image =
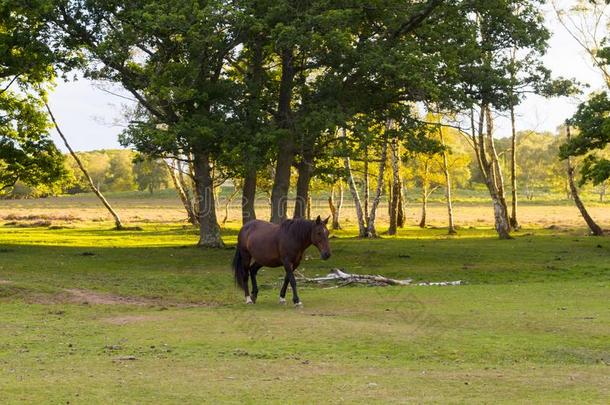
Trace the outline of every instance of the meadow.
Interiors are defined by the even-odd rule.
[[[588,237],[572,205],[549,202],[521,206],[523,228],[510,241],[499,241],[491,227],[491,207],[476,201],[457,203],[458,236],[446,236],[442,204],[430,205],[431,228],[415,228],[417,205],[408,205],[408,226],[395,237],[359,241],[348,206],[344,230],[332,232],[333,257],[324,263],[315,250],[309,250],[300,270],[305,276],[324,275],[334,266],[350,272],[429,282],[461,280],[460,286],[363,287],[329,288],[299,283],[304,309],[278,305],[280,269],[262,269],[260,298],[255,306],[243,305],[243,294],[234,286],[229,267],[239,225],[234,207],[223,229],[226,250],[196,249],[197,230],[185,224],[176,198],[131,195],[113,200],[126,221],[142,230],[113,231],[108,217],[91,196],[0,202],[0,403],[129,403],[393,403],[422,402],[453,403],[608,403],[610,395],[610,239]],[[609,206],[601,204],[590,209],[607,229],[610,225]],[[327,213],[322,202],[313,213]],[[382,216],[379,231],[385,229]]]

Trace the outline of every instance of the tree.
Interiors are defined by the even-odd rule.
[[[272,222],[278,222],[285,217],[291,169],[295,161],[300,167],[299,177],[303,176],[298,192],[297,215],[301,212],[311,167],[316,167],[308,156],[316,156],[315,147],[320,135],[342,128],[356,115],[387,110],[389,104],[404,101],[406,93],[411,92],[410,101],[421,87],[419,78],[411,76],[405,83],[405,71],[416,72],[435,59],[412,33],[425,24],[426,20],[440,8],[443,2],[438,0],[423,1],[393,1],[362,8],[351,4],[320,1],[295,3],[282,1],[277,3],[273,17],[282,21],[269,28],[273,39],[272,46],[281,70],[278,74],[278,103],[274,113],[277,138],[277,155],[272,198]],[[366,93],[372,97],[363,98],[358,96]],[[382,57],[389,63],[378,63]],[[305,143],[299,136],[305,134]],[[414,58],[415,53],[422,58]]]
[[[592,96],[588,101],[579,106],[574,116],[568,121],[568,125],[578,127],[579,133],[561,147],[561,155],[564,159],[570,156],[586,156],[581,171],[583,184],[587,181],[591,181],[596,185],[602,183],[610,177],[610,160],[606,158],[596,155],[595,151],[600,151],[607,147],[610,142],[610,116],[607,114],[610,110],[610,99],[607,92],[601,92]]]
[[[341,229],[340,220],[344,199],[344,189],[342,180],[339,180],[330,185],[332,186],[330,192],[328,199],[329,208],[331,212],[332,220],[331,226],[333,230],[337,230]],[[338,188],[338,199],[335,199],[335,189]]]
[[[390,222],[388,230],[388,235],[395,235],[399,224],[399,215],[402,203],[402,182],[400,172],[402,165],[402,161],[400,151],[400,144],[397,137],[393,137],[390,144],[390,150],[392,174],[392,178],[391,185],[388,187],[390,192],[389,201],[389,212]]]
[[[235,115],[231,114],[236,85],[228,75],[228,60],[232,58],[240,42],[238,37],[243,23],[241,9],[232,3],[221,1],[181,1],[169,3],[146,0],[126,3],[96,0],[58,2],[47,16],[55,32],[63,33],[59,39],[66,48],[80,51],[87,59],[86,75],[93,78],[119,83],[138,101],[138,108],[122,138],[122,142],[133,146],[140,152],[152,156],[187,157],[192,164],[198,198],[200,234],[199,247],[223,247],[216,215],[213,172],[217,165],[216,160],[221,154],[223,139],[237,130]]]
[[[137,155],[133,163],[133,172],[137,186],[140,191],[148,190],[150,194],[164,187],[167,188],[169,184],[169,170],[165,162],[161,159],[150,158],[142,155]]]
[[[110,152],[110,158],[107,183],[108,185],[108,189],[112,191],[131,191],[136,189],[133,160],[134,156],[133,152],[129,150],[118,150]]]
[[[55,68],[61,61],[44,42],[44,33],[36,19],[30,19],[29,7],[14,1],[3,1],[0,5],[0,194],[10,190],[18,181],[26,186],[49,185],[59,182],[66,174],[63,163],[63,157],[49,137],[49,121],[44,110],[44,105],[39,95],[55,76]]]
[[[472,142],[477,158],[477,162],[493,203],[496,230],[501,239],[509,239],[511,230],[504,188],[504,179],[494,141],[493,109],[501,111],[509,110],[517,103],[515,87],[530,88],[532,92],[543,93],[550,81],[550,72],[542,65],[541,58],[545,51],[549,34],[543,23],[538,1],[484,1],[476,2],[474,13],[468,28],[471,32],[470,53],[466,54],[462,88],[465,96],[463,105],[469,110]],[[521,69],[517,69],[515,54],[523,55]],[[566,83],[561,81],[558,87]]]
[[[45,101],[45,106],[50,117],[57,132],[63,141],[65,146],[75,161],[77,165],[85,177],[91,188],[94,193],[99,199],[112,216],[114,218],[116,231],[125,229],[118,214],[95,185],[91,177],[79,157],[70,146],[65,135],[59,126],[53,113],[49,105]]]
[[[198,218],[195,207],[192,200],[191,188],[186,183],[181,162],[177,159],[163,159],[162,161],[165,163],[177,193],[185,209],[189,223],[193,225],[198,225]]]
[[[428,199],[432,193],[442,186],[444,179],[443,172],[438,170],[438,160],[441,154],[432,152],[411,154],[409,159],[407,159],[410,170],[409,177],[416,185],[420,187],[421,193],[421,214],[419,223],[419,227],[425,228],[427,224],[427,211]]]
[[[446,149],[446,144],[442,126],[438,126],[438,130],[441,146],[443,149],[441,153],[442,155],[442,165],[441,165],[444,176],[445,182],[445,194],[447,206],[448,216],[448,234],[456,234],[457,232],[454,223],[452,200],[452,190],[451,177],[449,168],[449,164],[448,153]]]
[[[610,50],[608,42],[608,38],[603,36],[610,22],[610,3],[606,0],[579,0],[568,9],[562,9],[556,0],[552,0],[551,3],[558,21],[590,59],[593,65],[600,73],[608,88],[610,85]]]
[[[602,236],[604,233],[602,229],[594,220],[590,215],[586,209],[584,204],[580,198],[576,184],[574,178],[574,168],[571,162],[570,155],[567,155],[566,159],[569,184],[572,196],[573,199],[583,218],[587,224],[593,236]],[[569,142],[571,141],[570,126],[569,122],[566,122],[567,140]]]
[[[589,100],[579,105],[578,109],[572,118],[566,121],[568,137],[566,144],[561,147],[560,154],[567,162],[569,184],[574,201],[590,229],[593,235],[603,235],[603,231],[595,222],[588,213],[578,194],[574,179],[573,168],[570,158],[574,156],[586,156],[581,171],[582,176],[581,185],[590,180],[595,184],[600,184],[610,177],[610,160],[596,156],[592,151],[604,149],[610,141],[610,119],[607,114],[610,109],[610,103],[607,92],[603,91],[592,95]],[[594,67],[598,69],[606,85],[610,89],[610,48],[608,44],[609,37],[601,38],[600,31],[606,28],[610,21],[607,13],[609,1],[580,2],[575,9],[571,10],[580,21],[576,22],[571,18],[565,19],[565,11],[561,10],[553,3],[559,21],[579,45],[590,57]],[[572,138],[570,132],[570,125],[578,128],[579,134]]]

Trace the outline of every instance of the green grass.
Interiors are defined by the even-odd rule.
[[[242,294],[233,285],[229,267],[233,250],[203,250],[192,247],[197,238],[195,230],[176,224],[143,224],[144,232],[117,232],[102,228],[110,225],[86,223],[67,229],[0,227],[0,281],[0,355],[0,403],[194,403],[227,401],[235,403],[416,402],[466,403],[527,402],[606,403],[610,398],[610,239],[585,237],[582,231],[527,230],[516,234],[515,240],[499,241],[489,229],[462,229],[458,237],[447,237],[443,230],[405,229],[397,236],[368,241],[354,239],[354,229],[338,232],[332,241],[333,257],[326,263],[311,249],[301,267],[306,275],[324,274],[333,266],[349,271],[425,281],[463,280],[465,285],[445,287],[349,287],[330,289],[300,285],[303,310],[277,305],[280,269],[263,269],[258,304],[245,307]],[[79,289],[132,298],[145,305],[102,305],[65,302],[65,289]],[[223,233],[229,246],[235,243],[237,225]]]

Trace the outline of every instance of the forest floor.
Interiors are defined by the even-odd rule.
[[[587,237],[584,230],[560,223],[550,229],[533,225],[515,234],[514,240],[498,241],[489,226],[464,223],[457,237],[448,237],[445,230],[408,227],[395,236],[372,240],[355,240],[353,227],[333,233],[331,260],[322,262],[314,249],[309,250],[301,267],[305,276],[324,275],[334,266],[350,272],[421,281],[464,281],[460,286],[359,287],[353,286],[332,289],[300,284],[304,309],[278,305],[280,269],[262,269],[260,298],[255,306],[243,305],[243,295],[233,284],[229,268],[239,224],[231,222],[223,229],[227,250],[196,249],[197,231],[179,222],[144,220],[129,224],[142,226],[142,231],[112,231],[109,222],[95,222],[81,216],[87,206],[67,208],[64,217],[49,215],[41,219],[34,203],[24,209],[0,202],[0,403],[220,403],[385,403],[390,402],[505,403],[609,403],[610,393],[610,238]]]

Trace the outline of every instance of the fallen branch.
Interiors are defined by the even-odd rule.
[[[413,285],[420,286],[435,286],[460,285],[462,281],[434,282],[430,282],[412,283],[411,279],[400,280],[388,278],[380,275],[366,275],[346,273],[340,269],[334,268],[327,276],[313,278],[301,277],[298,279],[305,282],[322,284],[332,282],[337,282],[341,283],[341,286],[354,283],[364,284],[380,286],[394,285],[403,286]]]

